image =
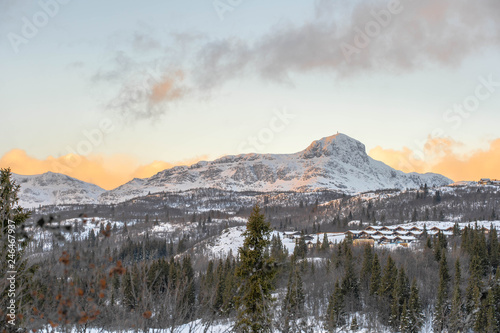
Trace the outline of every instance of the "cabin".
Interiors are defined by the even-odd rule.
[[[377,231],[382,229],[384,227],[380,226],[369,226],[364,230],[367,231]]]
[[[356,239],[360,237],[360,235],[364,232],[360,230],[349,230],[345,232],[346,237],[351,237],[352,239]]]
[[[486,178],[482,178],[478,183],[481,185],[490,185],[492,181],[490,180],[492,179]]]

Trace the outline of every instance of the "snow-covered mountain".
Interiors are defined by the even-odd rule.
[[[209,187],[237,191],[309,191],[321,189],[336,190],[349,193],[388,188],[416,188],[426,183],[429,186],[440,186],[449,184],[453,181],[439,174],[406,173],[398,171],[379,161],[373,159],[367,155],[365,147],[362,143],[344,134],[338,134],[312,142],[305,150],[292,154],[246,154],[225,156],[213,161],[203,161],[190,166],[179,166],[164,170],[149,178],[143,179],[135,179],[115,189],[101,195],[100,200],[104,203],[120,202],[135,197],[162,191],[175,191]]]
[[[28,208],[37,207],[41,205],[66,204],[91,204],[98,203],[101,195],[107,191],[96,185],[84,182],[68,176],[56,173],[48,172],[40,175],[29,175],[31,176],[13,174],[13,178],[17,184],[21,187],[19,195],[20,200],[19,203],[22,207]]]

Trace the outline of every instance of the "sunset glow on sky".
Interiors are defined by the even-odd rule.
[[[148,177],[166,168],[242,153],[292,153],[302,150],[314,140],[342,132],[364,143],[370,156],[405,172],[437,172],[457,181],[500,177],[500,6],[499,0],[474,2],[462,0],[382,1],[262,1],[131,1],[5,0],[0,2],[0,119],[2,138],[0,142],[0,167],[11,167],[13,172],[23,174],[58,172],[111,189],[132,179]]]

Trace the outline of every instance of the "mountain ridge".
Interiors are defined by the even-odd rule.
[[[159,172],[148,178],[136,178],[112,190],[107,191],[78,183],[72,182],[73,186],[78,185],[74,190],[80,199],[87,193],[86,201],[98,203],[115,203],[156,192],[167,191],[180,191],[198,188],[213,188],[236,191],[256,191],[260,192],[281,191],[295,191],[304,192],[318,190],[332,190],[351,194],[364,191],[388,188],[415,188],[423,185],[434,186],[448,185],[453,181],[441,175],[431,173],[423,174],[402,172],[368,156],[364,144],[344,134],[337,134],[314,141],[303,150],[290,154],[258,154],[254,153],[224,156],[212,161],[201,161],[189,166],[176,166]],[[64,198],[72,203],[76,198]]]

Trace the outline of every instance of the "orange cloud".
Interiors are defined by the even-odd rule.
[[[464,144],[450,139],[442,138],[429,138],[422,151],[414,151],[405,146],[402,150],[385,149],[379,146],[376,147],[369,152],[370,156],[404,172],[421,172],[419,173],[432,172],[442,174],[456,181],[465,180],[478,180],[481,178],[487,178],[500,179],[500,138],[491,142],[488,150],[475,150],[463,153]]]
[[[38,159],[30,156],[23,150],[19,149],[13,149],[0,158],[0,168],[5,168],[10,167],[14,173],[25,175],[32,175],[44,173],[49,171],[64,174],[88,182],[95,184],[107,190],[115,188],[134,178],[144,178],[149,177],[165,169],[178,165],[189,165],[197,162],[203,159],[207,159],[207,156],[202,156],[188,160],[172,163],[157,161],[146,165],[142,165],[135,159],[129,156],[123,155],[115,155],[111,156],[97,155],[82,156],[78,155],[70,154],[57,158],[50,156],[43,160]]]
[[[180,83],[184,80],[184,73],[181,71],[176,71],[172,77],[164,77],[161,81],[154,84],[151,89],[151,94],[150,98],[153,103],[159,103],[165,101],[171,101],[176,100],[182,98],[185,92],[184,88],[179,87]]]

